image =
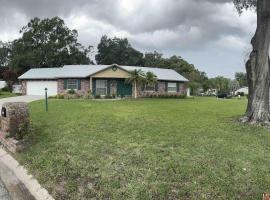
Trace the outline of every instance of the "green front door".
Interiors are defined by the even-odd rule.
[[[121,79],[119,80],[117,80],[117,95],[120,96],[132,96],[132,85],[130,84],[125,83],[125,80]]]

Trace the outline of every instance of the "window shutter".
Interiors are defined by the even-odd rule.
[[[64,82],[64,90],[67,90],[67,81],[69,80],[65,79]]]
[[[180,83],[178,81],[177,86],[177,92],[180,92]]]
[[[155,85],[155,91],[158,92],[159,88],[159,86],[158,81]]]
[[[168,82],[165,82],[165,91],[168,92]]]
[[[96,80],[94,78],[92,81],[92,90],[94,96],[96,93]]]
[[[78,81],[78,88],[76,89],[81,90],[81,80],[80,79],[76,80]]]

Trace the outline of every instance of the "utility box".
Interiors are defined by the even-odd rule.
[[[5,103],[2,105],[1,116],[1,131],[4,132],[7,137],[12,137],[12,138],[16,137],[16,134],[20,132],[21,127],[25,126],[24,127],[29,125],[29,113],[27,105],[25,102],[7,102],[9,103]]]

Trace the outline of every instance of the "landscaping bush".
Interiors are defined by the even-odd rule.
[[[6,85],[5,87],[0,90],[4,92],[9,92],[10,91],[8,87]]]
[[[58,99],[58,98],[57,94],[56,96],[49,96],[48,99]]]
[[[95,99],[100,99],[102,97],[99,95],[95,95]]]
[[[170,98],[181,99],[185,99],[187,96],[184,94],[165,94],[151,93],[151,94],[149,93],[145,95],[145,98]]]
[[[83,99],[93,99],[95,97],[90,93],[83,95]]]
[[[58,94],[57,97],[59,99],[64,99],[65,97],[65,95],[63,94]]]
[[[75,90],[71,89],[67,91],[67,94],[75,94],[77,92]]]
[[[64,99],[76,99],[77,98],[75,94],[65,94],[64,97]]]
[[[111,99],[114,98],[110,95],[107,95],[103,98],[107,99]]]
[[[216,96],[219,98],[227,98],[228,94],[224,93],[220,93]]]

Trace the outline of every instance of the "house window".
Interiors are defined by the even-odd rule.
[[[107,80],[96,80],[96,94],[99,95],[106,95],[107,93]]]
[[[168,92],[177,92],[177,84],[175,83],[168,83]]]
[[[67,80],[67,89],[71,90],[71,89],[75,90],[73,89],[78,89],[78,80],[74,79],[71,79]]]

